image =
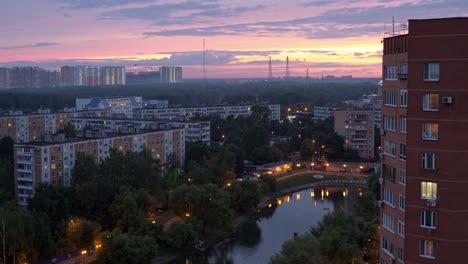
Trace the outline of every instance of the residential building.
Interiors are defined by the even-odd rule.
[[[87,86],[110,85],[125,85],[126,83],[125,67],[117,66],[62,66],[61,69],[62,82],[64,86]]]
[[[7,68],[1,67],[0,70],[0,89],[6,89],[10,88],[10,82],[9,69]]]
[[[16,190],[16,194],[19,204],[27,207],[29,198],[33,196],[36,188],[41,184],[69,186],[71,183],[72,171],[79,153],[83,153],[93,156],[97,163],[109,157],[111,149],[124,152],[130,151],[135,152],[149,151],[154,159],[159,159],[163,165],[167,162],[169,157],[174,157],[177,162],[184,165],[185,159],[185,133],[184,129],[174,129],[170,130],[145,132],[134,134],[117,134],[105,138],[91,139],[82,139],[69,141],[62,139],[55,142],[39,142],[15,144],[14,149],[14,161]]]
[[[169,106],[169,101],[167,100],[156,100],[152,99],[154,100],[144,100],[143,103],[143,107],[146,108],[168,108]]]
[[[468,247],[468,199],[465,194],[468,187],[468,180],[464,173],[465,169],[464,164],[468,158],[468,142],[466,138],[468,131],[468,109],[464,101],[468,99],[468,74],[462,74],[468,71],[468,18],[445,18],[441,19],[409,20],[408,34],[391,36],[383,40],[383,67],[384,71],[383,92],[383,132],[382,139],[383,151],[381,183],[381,243],[380,264],[399,263],[413,264],[446,263],[464,263],[465,251]]]
[[[188,120],[193,117],[198,115],[202,116],[217,115],[223,118],[226,118],[230,116],[236,117],[243,116],[248,116],[252,114],[250,109],[252,105],[239,105],[237,106],[211,106],[189,107],[160,108],[150,109],[146,108],[140,109],[136,109],[134,112],[134,117],[142,119],[159,119],[182,120]],[[265,105],[270,108],[271,112],[271,119],[280,121],[280,105]]]
[[[126,73],[126,81],[128,85],[143,84],[149,84],[160,83],[161,79],[159,71],[147,71],[143,72],[139,72],[136,74],[137,73],[130,72]]]
[[[185,138],[187,142],[195,142],[199,141],[210,145],[210,122],[185,121],[181,122],[165,120],[154,120],[132,119],[100,118],[86,118],[78,117],[76,118],[69,118],[68,122],[75,126],[77,135],[85,137],[86,135],[86,130],[99,131],[104,136],[115,133],[137,133],[141,131],[150,130],[184,129],[185,129]]]
[[[143,101],[142,97],[134,96],[132,97],[119,97],[97,98],[76,98],[76,103],[75,107],[76,111],[91,110],[108,110],[112,116],[116,116],[130,118],[133,116],[133,111],[143,107]]]
[[[345,137],[345,146],[357,151],[360,157],[367,159],[374,159],[374,137],[375,133],[374,124],[374,110],[352,109],[341,109],[339,110],[335,110],[334,118],[335,124],[335,132]]]
[[[182,82],[183,78],[182,71],[182,67],[162,66],[164,67],[160,67],[159,71],[160,75],[161,83],[177,83]]]
[[[331,117],[334,117],[335,110],[338,108],[330,107],[315,106],[314,108],[313,106],[313,112],[314,120],[324,120]]]

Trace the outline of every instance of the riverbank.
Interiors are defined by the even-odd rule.
[[[242,215],[238,216],[233,220],[231,228],[228,232],[221,232],[205,240],[205,250],[208,250],[220,244],[228,242],[234,236],[235,232],[241,225],[245,223],[262,208],[268,205],[270,201],[289,193],[296,192],[306,189],[319,187],[334,186],[358,186],[365,187],[367,182],[367,175],[359,177],[352,176],[346,177],[329,175],[321,179],[315,178],[313,173],[308,172],[291,175],[288,175],[278,179],[278,191],[270,194],[263,195],[255,210],[251,210],[251,211]],[[181,258],[178,256],[170,254],[158,257],[151,263],[156,264],[163,264],[172,263]],[[184,253],[187,255],[193,255],[199,252],[199,251],[195,249]],[[285,184],[280,185],[281,181]]]

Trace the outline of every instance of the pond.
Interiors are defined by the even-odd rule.
[[[362,194],[360,189],[349,189],[338,187],[328,187],[322,188],[309,189],[289,194],[273,200],[262,209],[249,221],[241,225],[236,232],[232,240],[219,244],[213,248],[202,254],[192,257],[181,263],[216,263],[253,264],[268,263],[272,255],[279,253],[284,242],[293,238],[294,234],[303,234],[309,231],[311,227],[320,221],[327,214],[339,210],[352,211],[353,205],[358,196]]]

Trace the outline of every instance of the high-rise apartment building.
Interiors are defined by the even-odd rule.
[[[465,101],[468,97],[468,23],[468,18],[445,18],[441,19],[409,20],[409,34],[391,36],[383,40],[383,67],[384,71],[383,92],[383,133],[382,140],[383,150],[381,188],[381,243],[380,264],[401,263],[411,264],[448,263],[466,263],[465,251],[468,247],[468,200],[466,193],[468,182],[465,172],[464,164],[468,159],[468,107]]]
[[[374,122],[374,110],[352,109],[338,109],[334,111],[335,132],[345,138],[345,146],[353,150],[357,151],[361,158],[370,159],[374,159],[374,137],[375,133]]]
[[[87,86],[110,85],[126,85],[125,69],[124,67],[116,66],[62,66],[61,71],[62,81],[64,86]]]
[[[0,67],[0,89],[6,89],[10,88],[10,82],[9,73],[9,69],[7,68],[2,67],[1,69]]]
[[[178,83],[182,81],[183,80],[182,73],[182,67],[162,66],[164,67],[160,67],[159,71],[162,84],[163,83]]]

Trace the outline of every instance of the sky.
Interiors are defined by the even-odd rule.
[[[468,0],[1,0],[0,21],[0,67],[37,66],[49,69],[58,69],[64,65],[125,65],[128,71],[156,71],[161,66],[183,66],[185,78],[203,78],[203,40],[205,40],[206,78],[266,78],[268,74],[268,61],[271,56],[274,77],[284,77],[286,70],[286,59],[288,55],[291,76],[305,76],[307,67],[311,77],[327,75],[362,77],[377,77],[381,75],[381,39],[392,30],[392,15],[397,30],[404,29],[407,19],[468,16]]]

